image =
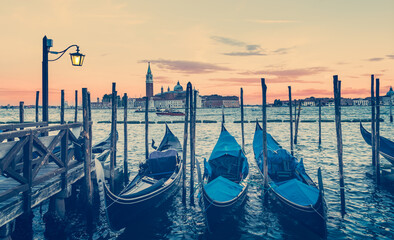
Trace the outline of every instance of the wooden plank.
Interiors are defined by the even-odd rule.
[[[29,186],[28,184],[24,184],[17,187],[12,188],[2,192],[0,195],[0,202],[2,202],[8,199],[18,195],[23,192],[25,192],[28,188],[29,190]]]
[[[0,165],[0,173],[5,170],[4,169],[8,168],[8,167],[11,162],[15,157],[17,153],[21,150],[23,146],[27,143],[28,139],[26,136],[24,139],[20,140],[17,144],[13,146],[6,156],[1,160]]]
[[[5,131],[18,129],[16,128],[24,128],[35,127],[39,127],[48,126],[48,123],[46,122],[30,122],[28,123],[22,123],[10,124],[0,125],[0,130]]]
[[[21,198],[19,197],[13,197],[0,205],[0,226],[2,226],[13,220],[23,214],[22,203],[23,203]]]
[[[40,168],[47,162],[50,157],[57,163],[59,167],[64,167],[64,166],[60,160],[55,156],[54,156],[52,152],[57,144],[59,143],[61,138],[64,136],[65,132],[66,131],[62,131],[57,135],[56,135],[50,144],[48,148],[40,141],[40,139],[35,136],[33,136],[34,140],[34,144],[42,148],[46,154],[42,159],[41,163],[37,164],[33,171],[33,179],[35,178]]]
[[[31,160],[32,158],[33,138],[32,132],[28,138],[28,143],[24,145],[23,152],[23,177],[28,180],[27,181],[29,188],[25,191],[23,193],[23,204],[24,212],[28,214],[28,217],[32,211],[31,206],[31,197],[32,175],[32,164]]]
[[[14,138],[19,137],[17,138],[23,137],[29,135],[32,131],[34,135],[35,134],[39,133],[39,134],[53,131],[57,131],[64,130],[70,128],[74,128],[81,127],[83,123],[68,123],[70,124],[57,125],[44,127],[31,129],[26,129],[17,131],[13,131],[5,132],[0,133],[0,142],[6,139],[10,138]]]
[[[61,180],[60,175],[56,175],[47,181],[37,185],[32,188],[31,202],[31,206],[34,207],[38,206],[40,203],[48,199],[54,195],[61,191]],[[2,226],[13,220],[19,216],[23,214],[23,204],[21,196],[17,196],[4,201],[0,201],[0,226]],[[70,166],[75,166],[67,173],[68,185],[74,184],[77,181],[84,177],[83,164],[74,160],[70,162]],[[94,171],[94,162],[91,162],[91,170]],[[52,163],[52,166],[48,166],[49,169],[57,166]],[[3,185],[4,181],[0,181],[0,186]]]
[[[5,172],[7,175],[8,176],[22,184],[24,184],[28,183],[28,179],[25,178],[19,174],[13,169],[11,168],[7,168],[5,171]]]

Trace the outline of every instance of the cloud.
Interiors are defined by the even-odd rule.
[[[220,82],[221,87],[225,82],[226,86],[232,85],[230,86],[241,86],[239,85],[248,86],[260,86],[261,82],[261,78],[255,77],[257,78],[214,78],[210,79],[210,81],[215,82]],[[321,83],[318,81],[301,80],[297,80],[281,79],[277,78],[275,79],[266,79],[267,84],[286,83]]]
[[[376,58],[370,58],[366,60],[369,61],[375,61],[373,62],[377,61],[381,61],[385,59],[384,58],[378,57]]]
[[[165,76],[154,76],[154,80],[156,83],[167,84],[172,84],[177,81],[173,80],[172,80]]]
[[[394,54],[389,54],[391,55],[386,55],[386,57],[390,59],[394,59]]]
[[[290,51],[289,50],[293,48],[294,47],[290,48],[279,48],[271,52],[278,54],[286,54]]]
[[[249,51],[261,50],[261,47],[258,45],[246,45],[246,49]]]
[[[263,50],[260,45],[256,44],[249,44],[235,39],[218,36],[211,36],[211,39],[223,44],[232,46],[244,48],[246,50],[242,51],[236,51],[224,53],[222,53],[223,55],[232,56],[264,56],[267,54],[263,53]]]
[[[300,21],[290,20],[271,20],[255,19],[250,19],[246,21],[256,23],[268,24],[285,23],[296,23]]]
[[[194,61],[174,60],[171,60],[159,59],[157,60],[150,60],[151,64],[155,64],[160,68],[190,74],[198,74],[209,73],[219,71],[228,71],[232,70],[232,69],[225,67],[220,66],[216,64],[207,63]],[[138,62],[141,63],[145,63],[149,61],[147,60],[142,60]]]
[[[267,54],[262,53],[259,51],[251,51],[249,52],[235,52],[223,53],[223,55],[232,56],[266,56]]]
[[[238,74],[245,75],[267,76],[267,78],[273,77],[275,81],[291,82],[296,81],[300,81],[299,78],[307,76],[315,75],[321,73],[329,71],[329,69],[325,67],[312,67],[308,68],[289,69],[285,70],[270,70],[252,71],[242,72]],[[320,81],[316,81],[316,83],[318,82]]]
[[[260,45],[256,44],[250,44],[234,39],[225,37],[217,36],[211,36],[211,39],[223,44],[232,46],[237,47],[244,48],[244,51],[234,51],[230,52],[222,53],[223,55],[232,56],[266,56],[269,54],[286,54],[288,53],[290,49],[294,48],[295,47],[287,48],[279,48],[270,52],[269,52],[261,47]]]
[[[218,42],[229,45],[234,46],[240,46],[242,47],[248,44],[245,43],[234,39],[218,36],[211,36],[211,40],[212,39]]]

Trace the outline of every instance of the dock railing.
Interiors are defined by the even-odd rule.
[[[0,203],[17,196],[22,195],[23,205],[23,213],[30,213],[32,208],[32,189],[36,186],[52,178],[61,175],[61,186],[63,191],[67,186],[67,172],[71,169],[81,164],[83,161],[73,161],[69,164],[72,159],[77,159],[75,152],[76,146],[81,146],[78,140],[79,135],[82,129],[82,123],[74,123],[50,126],[45,123],[33,123],[6,125],[0,127],[3,132],[0,133],[0,173],[3,177],[3,180],[9,180],[8,188],[0,190]],[[52,163],[50,168],[46,168],[45,171],[39,171],[50,162]],[[33,202],[38,203],[37,199]]]

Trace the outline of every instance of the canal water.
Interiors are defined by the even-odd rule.
[[[306,170],[312,179],[317,183],[317,169],[321,166],[324,184],[326,201],[328,206],[327,239],[394,239],[394,191],[387,187],[377,187],[372,179],[368,178],[365,173],[371,170],[371,147],[365,143],[360,133],[359,122],[342,122],[343,140],[343,154],[346,204],[346,215],[342,218],[340,212],[339,184],[335,126],[335,122],[322,122],[322,146],[318,147],[318,122],[299,122],[298,143],[295,147],[295,157],[303,158]],[[181,192],[153,216],[147,216],[120,232],[113,232],[109,229],[103,207],[95,206],[102,211],[97,218],[92,239],[320,239],[296,222],[283,215],[269,203],[263,205],[262,188],[262,180],[258,173],[252,148],[255,123],[245,123],[245,149],[250,165],[250,183],[245,203],[238,212],[224,223],[208,232],[205,223],[203,213],[199,205],[184,207],[181,201]],[[219,123],[197,123],[196,138],[196,157],[201,164],[204,158],[208,159],[220,133],[221,109],[197,109],[197,120],[215,120]],[[128,124],[128,155],[130,179],[137,173],[139,162],[143,160],[145,155],[144,140],[144,124]],[[93,144],[106,137],[110,131],[110,123],[98,123],[98,121],[111,121],[111,110],[98,110],[92,109],[93,127]],[[73,219],[67,227],[67,235],[63,239],[84,239],[88,237],[83,215],[73,211],[68,219]],[[268,131],[285,149],[289,149],[289,122],[268,122]],[[240,120],[240,109],[225,109],[225,124],[228,131],[241,143],[241,124],[232,122]],[[370,119],[370,107],[354,107],[342,107],[342,120]],[[394,124],[389,123],[388,106],[382,106],[381,115],[384,120],[381,124],[381,135],[394,140]],[[34,210],[35,239],[46,239],[45,228],[39,208]],[[288,108],[267,108],[267,115],[269,120],[279,119],[288,121]],[[149,139],[154,139],[156,143],[160,142],[165,130],[164,124],[150,124],[149,129]],[[17,109],[0,109],[0,122],[19,121]],[[318,120],[318,107],[303,107],[300,120]],[[123,159],[123,124],[118,124],[119,140],[117,146],[117,163],[121,166]],[[245,112],[245,120],[262,120],[260,107],[246,107]],[[183,142],[183,123],[168,124],[174,134]],[[153,113],[149,113],[150,121],[166,121],[183,120],[183,117],[157,116]],[[322,119],[334,120],[334,107],[322,107]],[[136,113],[130,109],[128,115],[128,121],[144,121],[144,113]],[[33,109],[25,109],[25,121],[34,121],[34,113]],[[58,109],[50,109],[50,119],[56,121],[60,118]],[[65,121],[74,121],[74,110],[67,109]],[[118,120],[123,121],[123,109],[118,109]],[[364,122],[364,127],[369,131],[372,124]],[[380,157],[382,165],[389,164],[384,158]],[[43,204],[41,212],[46,212],[47,204]],[[81,110],[78,117],[82,119]]]

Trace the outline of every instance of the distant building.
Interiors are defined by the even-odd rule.
[[[383,105],[390,105],[390,100],[391,102],[391,104],[394,105],[394,92],[392,87],[390,87],[390,90],[385,94],[387,95],[382,97],[382,101]]]
[[[353,105],[356,106],[368,106],[370,105],[370,101],[369,99],[365,99],[359,98],[357,99],[353,99]]]
[[[146,76],[146,96],[148,97],[152,97],[153,95],[153,76],[151,72],[150,63],[149,61],[148,64],[148,68]]]
[[[308,107],[311,106],[316,106],[316,104],[315,99],[311,100],[309,98],[308,100],[306,99],[302,101],[301,105],[304,106]]]
[[[185,108],[186,100],[186,92],[183,88],[178,81],[176,85],[174,87],[172,92],[168,86],[167,92],[164,92],[163,87],[161,87],[161,92],[158,94],[154,95],[153,99],[154,101],[154,107],[157,109],[166,109],[181,108]],[[201,108],[201,96],[200,96],[198,91],[197,90],[196,105],[197,108]]]
[[[228,108],[237,108],[240,106],[239,103],[239,98],[236,96],[222,96],[218,95],[214,94],[216,95],[204,96],[203,95],[202,103],[204,108],[221,108],[222,106]]]
[[[108,98],[104,98],[103,96],[103,100],[101,103],[99,98],[97,98],[97,102],[91,102],[91,108],[94,109],[99,109],[110,108],[112,107],[111,100],[108,100]]]
[[[347,98],[341,98],[341,106],[353,106],[353,99]]]

